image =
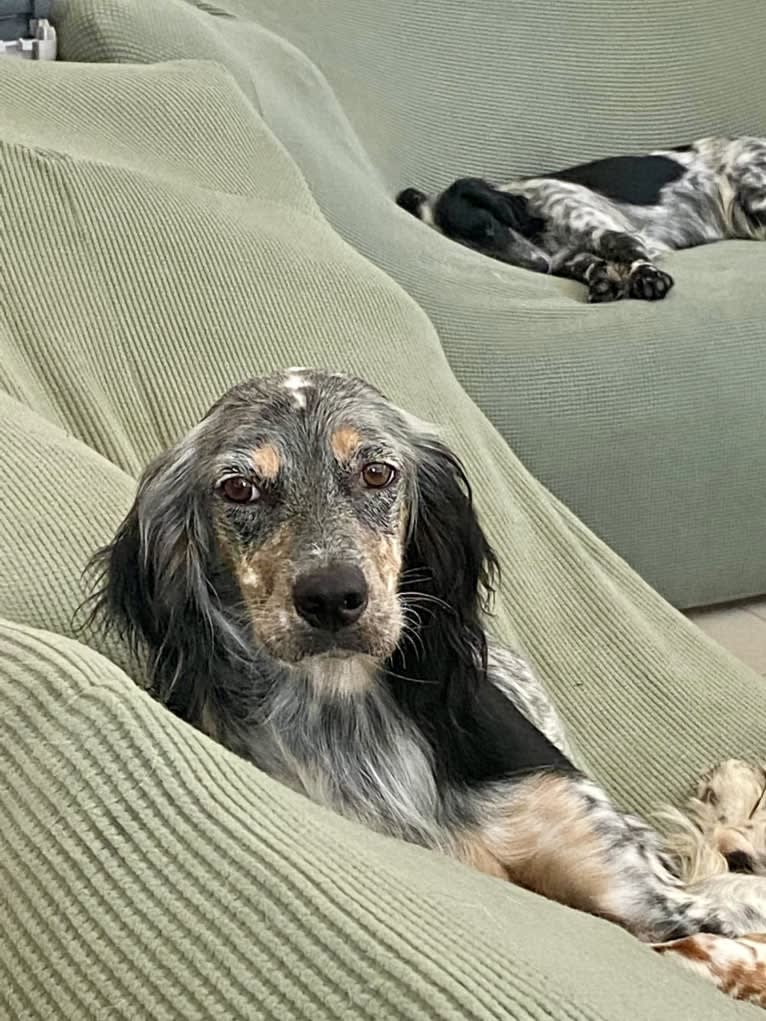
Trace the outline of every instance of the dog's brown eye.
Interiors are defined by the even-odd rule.
[[[242,504],[252,502],[258,498],[258,491],[251,481],[243,476],[230,476],[222,481],[219,485],[219,491],[224,498],[232,502]]]
[[[396,476],[396,472],[394,468],[384,463],[374,462],[366,465],[362,471],[362,477],[365,484],[370,488],[381,489],[389,485],[393,481]]]

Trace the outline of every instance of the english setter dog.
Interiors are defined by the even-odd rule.
[[[296,369],[233,387],[192,431],[149,466],[114,541],[95,556],[100,575],[94,614],[146,655],[152,693],[170,710],[270,775],[323,805],[385,834],[440,851],[480,871],[617,923],[643,941],[663,944],[702,933],[736,938],[766,928],[766,880],[734,874],[730,866],[758,873],[764,864],[764,773],[732,760],[707,778],[669,848],[645,822],[618,809],[603,789],[579,770],[553,705],[523,658],[488,641],[482,616],[491,592],[497,564],[476,516],[466,475],[453,453],[426,427],[358,378]]]
[[[766,239],[766,139],[747,137],[734,139],[706,138],[676,149],[607,158],[548,174],[514,180],[496,187],[479,178],[459,179],[434,198],[412,187],[401,191],[396,203],[448,237],[493,258],[528,269],[569,278],[587,285],[589,302],[606,302],[628,297],[647,300],[664,299],[673,285],[672,277],[654,264],[666,253],[724,239]]]

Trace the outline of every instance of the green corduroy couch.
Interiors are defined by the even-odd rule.
[[[761,756],[766,695],[762,680],[703,637],[528,472],[490,419],[513,439],[509,409],[529,391],[530,369],[497,401],[489,332],[462,322],[436,307],[437,262],[451,281],[473,279],[471,302],[494,292],[477,267],[401,217],[388,198],[395,166],[415,175],[417,159],[393,161],[384,180],[370,140],[366,157],[343,114],[373,109],[374,94],[337,77],[335,97],[310,61],[274,31],[290,34],[298,6],[260,2],[192,6],[179,0],[68,0],[54,9],[63,63],[0,62],[0,261],[0,912],[0,1018],[93,1019],[512,1019],[516,1021],[715,1021],[759,1016],[653,954],[617,928],[469,871],[439,856],[379,837],[307,803],[178,721],[147,697],[123,650],[73,628],[83,565],[129,507],[142,465],[196,421],[221,391],[238,380],[285,365],[310,363],[362,374],[418,416],[437,422],[466,462],[482,516],[505,572],[492,628],[535,661],[594,773],[623,805],[640,811],[683,798],[700,771],[726,755]],[[593,336],[621,345],[626,365],[643,323],[646,361],[671,338],[648,329],[648,310],[634,304],[604,315],[584,307],[571,287],[501,269],[553,347],[594,358]],[[305,5],[330,72],[365,23],[374,36],[374,9],[360,0],[343,33],[327,34],[344,4]],[[367,227],[348,243],[339,234],[339,202],[325,201],[317,183],[320,167],[328,179],[355,172],[352,204]],[[359,254],[385,220],[391,240],[385,271]],[[434,296],[417,304],[394,277],[416,292],[416,260],[428,268]],[[616,399],[606,375],[591,381],[608,397],[595,418],[608,431]],[[678,259],[679,292],[702,271],[701,255]],[[487,307],[484,319],[507,331],[506,309]],[[534,338],[518,327],[519,343],[534,365]],[[380,101],[380,134],[392,126],[393,107]],[[459,90],[445,66],[433,88]],[[404,19],[389,49],[414,38]],[[700,317],[700,335],[711,353],[714,330]],[[385,71],[371,56],[368,70],[374,83]],[[556,417],[537,389],[538,414]]]

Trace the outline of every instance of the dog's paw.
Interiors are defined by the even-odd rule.
[[[625,282],[613,266],[605,262],[600,262],[592,265],[586,274],[588,290],[588,303],[602,303],[615,301],[624,298],[626,293]]]
[[[759,933],[744,935],[735,939],[708,933],[697,933],[690,936],[672,941],[652,945],[655,951],[676,961],[697,975],[708,979],[723,992],[736,999],[766,1006],[766,935]]]
[[[661,300],[665,297],[673,286],[674,282],[671,276],[650,263],[640,263],[630,274],[628,281],[628,290],[631,297],[637,299],[651,301]]]
[[[695,822],[706,835],[712,847],[725,857],[731,870],[763,873],[766,869],[766,772],[763,767],[731,758],[722,763],[701,779],[693,807]]]

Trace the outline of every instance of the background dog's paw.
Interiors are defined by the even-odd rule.
[[[625,281],[619,275],[612,266],[606,263],[596,263],[587,271],[588,303],[601,303],[619,300],[625,297]]]
[[[651,301],[660,300],[664,298],[673,286],[674,282],[671,276],[650,263],[640,263],[630,274],[628,284],[629,293],[632,298]]]

